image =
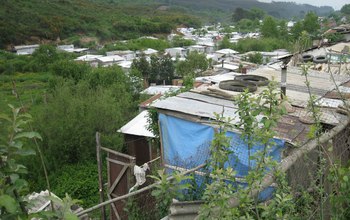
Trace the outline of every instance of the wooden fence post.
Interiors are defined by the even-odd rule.
[[[99,132],[96,132],[96,151],[97,159],[98,173],[99,185],[100,203],[103,203],[104,201],[104,194],[103,185],[102,168],[102,162],[100,153],[101,153],[100,135]],[[101,219],[104,220],[106,219],[106,213],[104,205],[102,208],[101,206]]]

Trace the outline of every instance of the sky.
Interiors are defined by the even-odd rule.
[[[298,4],[308,4],[316,6],[330,6],[334,8],[336,10],[340,10],[342,6],[346,4],[350,4],[350,0],[273,0],[276,2],[295,2]],[[272,2],[272,0],[258,0],[261,2]]]

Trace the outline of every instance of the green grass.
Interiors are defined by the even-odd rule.
[[[49,73],[17,73],[13,75],[0,75],[0,112],[9,112],[8,104],[11,104],[15,106],[19,106],[23,105],[27,111],[32,112],[38,104],[43,103],[44,99],[44,95],[46,90],[48,86],[48,82],[51,76]],[[18,95],[17,98],[14,92],[14,88]]]

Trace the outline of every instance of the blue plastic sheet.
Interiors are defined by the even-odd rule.
[[[165,115],[160,113],[159,118],[160,124],[162,137],[163,155],[164,160],[166,164],[188,168],[192,168],[204,163],[209,156],[210,151],[209,151],[211,142],[214,136],[214,130],[212,127],[197,123],[192,122]]]
[[[160,127],[162,136],[163,156],[165,163],[171,165],[190,169],[202,164],[209,158],[211,141],[213,140],[215,131],[213,127],[199,123],[192,122],[163,114],[159,114]],[[224,165],[234,168],[237,173],[237,177],[244,177],[248,172],[249,163],[248,156],[248,145],[241,139],[240,134],[232,132],[227,132],[227,136],[231,138],[230,145],[232,153],[229,157],[229,161]],[[274,143],[267,151],[267,155],[272,157],[276,161],[281,162],[281,152],[284,147],[285,141],[278,139],[272,139],[271,142]],[[273,187],[268,187],[258,196],[263,200],[271,197],[273,191]],[[260,151],[264,148],[260,144],[252,147],[250,155],[254,155],[258,151]],[[252,167],[254,167],[257,161],[251,160],[250,162]]]

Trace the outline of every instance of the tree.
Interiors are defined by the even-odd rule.
[[[174,36],[171,42],[172,47],[181,47],[194,45],[196,43],[192,40],[185,39],[182,37],[178,36]]]
[[[57,60],[58,56],[58,54],[55,47],[54,47],[50,45],[40,45],[40,47],[34,51],[33,56],[33,60],[35,67],[34,67],[36,71],[48,71],[49,65]]]
[[[110,67],[108,68],[99,68],[95,69],[77,83],[71,80],[59,80],[54,86],[51,93],[47,94],[47,104],[38,110],[35,127],[38,129],[44,138],[43,145],[44,152],[48,161],[50,161],[49,168],[54,171],[67,164],[75,164],[84,161],[88,161],[95,158],[95,132],[99,130],[104,136],[105,145],[115,146],[117,150],[121,150],[123,141],[121,135],[116,132],[123,124],[133,116],[137,110],[137,106],[135,98],[133,94],[139,92],[134,90],[134,85],[121,69],[116,67]]]
[[[252,8],[251,8],[249,12],[251,20],[252,18],[252,20],[259,19],[257,20],[263,19],[266,14],[267,13],[263,10],[259,8],[254,7]]]
[[[59,60],[53,63],[50,67],[51,70],[53,74],[66,78],[74,79],[77,82],[81,79],[90,71],[90,67],[85,63],[79,63],[71,60],[67,60],[63,59],[64,60]]]
[[[267,16],[263,21],[261,28],[261,33],[263,36],[264,37],[271,37],[276,38],[278,37],[278,33],[277,24],[275,20],[270,16]]]
[[[303,23],[303,29],[309,33],[310,34],[314,36],[316,35],[320,27],[320,25],[318,21],[318,16],[313,12],[309,12],[305,15]]]
[[[209,62],[207,59],[205,54],[197,53],[199,52],[195,51],[189,53],[186,60],[178,62],[176,69],[177,74],[183,76],[191,75],[195,76],[199,73],[203,71],[207,70],[208,66],[209,66]]]
[[[260,25],[258,20],[252,20],[245,18],[243,19],[241,19],[237,24],[236,22],[236,27],[239,31],[240,32],[252,32],[256,31],[257,28],[258,30],[259,25]]]
[[[251,54],[251,52],[248,56],[248,61],[254,63],[258,64],[262,64],[263,62],[263,57],[261,53],[255,53]]]
[[[348,15],[350,15],[350,4],[347,4],[343,5],[343,6],[340,11],[342,13]]]
[[[151,57],[151,68],[150,81],[154,82],[158,84],[167,83],[165,84],[170,84],[172,80],[174,77],[175,67],[170,55],[166,55],[162,57],[158,57],[154,55],[152,56]]]
[[[303,25],[301,21],[298,21],[298,23],[297,21],[291,29],[291,31],[290,31],[294,40],[297,40],[301,34],[303,30]]]
[[[248,18],[248,16],[249,12],[246,10],[242,8],[238,7],[239,8],[236,8],[232,16],[232,20],[235,22],[237,22],[241,20],[241,19]]]
[[[229,37],[227,36],[225,36],[221,42],[219,44],[219,49],[232,48],[233,45],[232,44],[229,40]]]
[[[175,70],[175,66],[173,61],[172,60],[170,55],[164,55],[161,60],[162,68],[162,72],[164,77],[163,78],[167,84],[171,84],[172,81],[174,77]]]
[[[288,40],[289,36],[287,25],[287,22],[283,20],[282,19],[279,23],[278,27],[279,26],[278,30],[279,28],[279,38],[284,40]]]
[[[150,59],[151,59],[150,64],[150,81],[156,83],[161,81],[161,67],[160,58],[158,56],[154,55],[152,55]]]
[[[149,79],[151,71],[151,68],[149,63],[146,58],[145,54],[142,53],[139,59],[134,59],[131,67],[134,69],[138,70],[141,74],[143,78],[144,89],[145,88],[147,88],[149,84]]]

